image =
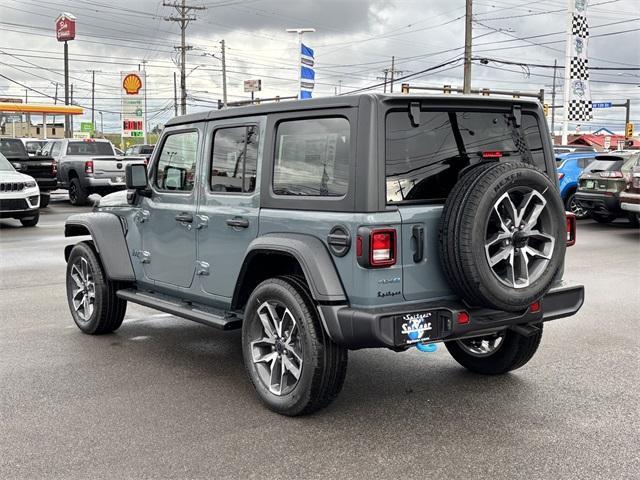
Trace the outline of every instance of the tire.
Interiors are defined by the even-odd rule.
[[[450,193],[441,216],[439,245],[441,265],[452,289],[470,306],[491,308],[507,311],[521,311],[542,297],[549,289],[563,261],[566,247],[565,208],[555,186],[543,172],[528,164],[504,162],[478,166],[459,180]],[[517,211],[506,215],[505,211],[510,200]],[[539,215],[533,216],[533,210],[541,206]],[[496,262],[502,252],[509,255]],[[524,202],[528,197],[532,203]],[[504,238],[498,242],[495,238]]]
[[[577,220],[585,219],[590,216],[589,211],[582,208],[575,200],[575,192],[574,192],[567,196],[565,203],[565,210],[575,214]]]
[[[629,221],[631,225],[631,226],[636,228],[640,227],[640,214],[634,213],[629,213],[628,216]]]
[[[24,218],[20,219],[20,223],[25,227],[32,227],[36,226],[39,220],[39,212],[40,211],[36,212],[34,216],[29,218]]]
[[[347,350],[334,343],[325,332],[313,301],[305,283],[296,277],[283,276],[266,280],[257,286],[250,296],[246,307],[242,330],[242,342],[244,363],[249,377],[261,401],[270,409],[280,414],[294,416],[310,414],[327,406],[336,398],[344,383],[348,359]],[[283,375],[280,365],[288,364]],[[275,378],[279,382],[272,382],[274,376],[270,376],[270,372],[275,372]],[[279,333],[276,326],[281,320]],[[265,331],[268,326],[272,335]],[[298,370],[297,379],[293,371]],[[286,308],[292,315],[286,315]],[[286,337],[291,340],[282,342]],[[266,321],[266,328],[261,318]]]
[[[539,331],[528,337],[517,333],[511,330],[505,330],[502,334],[501,342],[495,351],[483,355],[473,354],[464,345],[471,342],[485,339],[492,340],[495,336],[488,336],[458,341],[450,341],[445,343],[446,348],[454,359],[462,366],[473,372],[486,375],[496,375],[503,374],[521,367],[527,363],[535,354],[541,341],[543,330],[543,323],[537,325]]]
[[[41,208],[45,208],[49,205],[50,201],[50,193],[41,193],[40,196],[40,203],[39,207]]]
[[[592,218],[599,223],[606,224],[611,223],[617,218],[615,215],[611,215],[603,214],[592,212],[591,214],[591,218]]]
[[[68,191],[70,203],[76,206],[82,206],[87,204],[89,191],[88,193],[82,186],[78,178],[74,176],[70,182]]]
[[[74,246],[70,253],[67,265],[66,277],[67,297],[70,310],[75,323],[82,332],[93,335],[111,333],[120,327],[126,312],[127,302],[117,297],[116,292],[120,287],[119,283],[108,280],[105,274],[99,258],[92,244],[87,242],[81,242]],[[85,287],[83,297],[78,296],[83,292],[77,289]],[[91,300],[91,291],[93,291],[93,304]],[[80,301],[88,296],[87,302]]]

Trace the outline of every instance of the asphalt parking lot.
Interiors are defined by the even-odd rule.
[[[566,277],[586,284],[586,303],[578,316],[547,323],[540,350],[529,364],[515,372],[495,379],[467,374],[442,347],[435,353],[370,350],[351,352],[346,384],[339,398],[328,408],[310,417],[290,419],[265,410],[259,403],[244,372],[238,332],[223,332],[130,304],[125,322],[115,334],[97,337],[83,335],[74,325],[66,304],[63,223],[67,215],[88,209],[73,208],[63,197],[56,197],[35,228],[28,229],[11,220],[0,221],[0,478],[432,478],[614,479],[637,478],[640,463],[640,231],[621,221],[607,226],[590,221],[578,222],[578,244],[567,251]]]

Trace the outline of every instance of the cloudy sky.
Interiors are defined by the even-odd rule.
[[[285,28],[314,27],[317,32],[305,35],[304,42],[314,49],[317,67],[315,96],[335,95],[379,84],[394,55],[398,76],[414,75],[407,81],[413,85],[440,86],[447,84],[461,87],[465,0],[187,0],[188,4],[206,7],[188,27],[187,43],[192,46],[187,59],[188,112],[212,108],[222,95],[220,40],[226,41],[229,101],[247,99],[242,83],[244,79],[262,78],[262,97],[296,95],[297,83],[297,35],[285,32]],[[54,20],[62,10],[77,16],[77,37],[70,45],[70,74],[76,102],[87,108],[91,103],[91,70],[96,70],[96,109],[104,112],[104,132],[116,132],[119,127],[120,96],[120,71],[136,70],[144,59],[148,75],[148,113],[150,126],[166,122],[173,114],[173,72],[177,72],[175,47],[181,41],[178,24],[164,20],[176,10],[162,5],[162,0],[0,0],[0,97],[15,96],[23,98],[27,87],[30,102],[52,103],[58,81],[58,95],[63,98],[62,45],[55,40]],[[567,0],[474,0],[474,56],[491,59],[488,64],[473,63],[472,86],[478,88],[536,91],[544,87],[549,103],[554,69],[539,67],[528,68],[501,62],[516,62],[552,65],[555,59],[563,65]],[[593,101],[622,102],[629,97],[632,102],[632,120],[640,127],[640,70],[629,70],[640,66],[640,0],[590,0],[589,22],[591,26],[590,65],[612,69],[591,71]],[[604,126],[620,131],[624,125],[624,109],[597,110],[592,124],[580,126],[584,132]],[[562,103],[562,70],[558,71],[556,104]],[[447,62],[454,62],[423,74],[418,73]],[[382,91],[382,85],[371,90]]]

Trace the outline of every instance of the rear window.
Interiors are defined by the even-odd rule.
[[[30,141],[26,141],[25,144],[27,151],[31,154],[35,154],[44,146],[46,142]]]
[[[25,148],[21,140],[15,139],[5,139],[0,139],[0,152],[9,157],[16,156],[20,156],[25,155]]]
[[[278,125],[273,177],[273,192],[278,195],[321,196],[342,196],[347,193],[350,158],[350,123],[345,117],[334,117],[332,118],[314,118],[282,122]]]
[[[585,172],[594,173],[605,171],[619,171],[624,163],[624,160],[620,159],[613,158],[605,160],[595,160],[585,168]]]
[[[114,151],[110,143],[106,142],[87,142],[81,141],[79,142],[69,142],[67,149],[66,155],[114,155]]]
[[[413,126],[407,110],[390,112],[386,119],[386,193],[387,203],[397,203],[411,201],[422,201],[443,202],[457,181],[460,171],[466,167],[483,161],[483,155],[495,155],[497,151],[505,159],[530,163],[544,171],[546,170],[541,132],[536,117],[523,112],[520,127],[515,127],[512,116],[508,113],[449,111],[421,111],[420,126]]]

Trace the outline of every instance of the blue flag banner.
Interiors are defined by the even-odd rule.
[[[308,99],[312,98],[312,94],[311,90],[313,90],[315,82],[314,57],[314,50],[301,43],[300,58],[301,65],[300,66],[300,99]]]
[[[311,68],[303,66],[301,66],[301,79],[306,80],[315,80],[315,71]]]

